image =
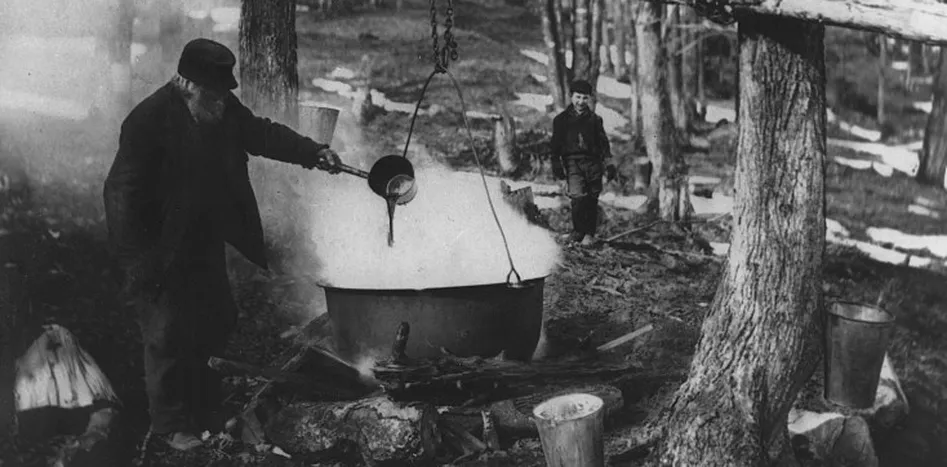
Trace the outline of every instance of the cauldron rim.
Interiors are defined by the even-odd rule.
[[[461,292],[472,292],[478,290],[496,289],[502,287],[506,288],[509,284],[505,282],[475,284],[460,286],[434,287],[422,288],[410,288],[406,287],[398,288],[371,288],[355,287],[333,286],[322,283],[317,283],[317,285],[327,291],[352,292],[352,293],[386,295],[399,294],[440,293]],[[543,285],[545,280],[549,274],[522,280],[525,289],[530,289],[537,286]],[[518,289],[510,288],[513,291]]]

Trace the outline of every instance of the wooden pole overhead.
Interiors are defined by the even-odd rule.
[[[728,2],[720,0],[669,0],[669,3],[684,4],[695,7],[698,11],[717,10],[723,15],[731,15],[739,18],[746,14],[756,14],[780,16],[844,27],[871,31],[902,39],[938,45],[947,43],[947,5],[934,0],[765,0]]]

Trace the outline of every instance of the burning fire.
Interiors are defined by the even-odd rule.
[[[490,209],[482,181],[478,174],[455,172],[443,167],[416,168],[417,197],[411,202],[396,209],[394,215],[394,245],[389,247],[387,240],[389,226],[385,200],[372,193],[362,179],[341,175],[327,184],[324,202],[315,210],[311,238],[321,263],[318,275],[323,285],[342,288],[377,289],[420,289],[504,283],[510,268],[501,236]],[[525,217],[503,201],[498,181],[487,179],[498,217],[506,235],[515,267],[523,281],[551,274],[559,258],[559,248],[550,231],[529,223]]]

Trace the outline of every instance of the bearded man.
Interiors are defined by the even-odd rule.
[[[208,357],[223,352],[237,319],[237,307],[232,296],[226,268],[225,243],[229,243],[256,265],[267,268],[261,219],[247,171],[248,153],[336,174],[339,170],[340,158],[329,146],[301,135],[286,126],[255,115],[230,92],[238,86],[233,74],[235,56],[226,46],[207,39],[196,39],[185,45],[179,60],[177,75],[133,109],[122,124],[118,151],[103,188],[110,245],[125,275],[125,290],[137,309],[144,347],[144,366],[152,433],[164,437],[174,449],[187,450],[201,445],[197,432],[222,429],[220,376],[206,366]]]

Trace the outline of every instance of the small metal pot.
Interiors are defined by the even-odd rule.
[[[413,200],[417,193],[417,186],[413,166],[407,158],[396,155],[387,155],[375,162],[369,173],[346,165],[341,165],[341,171],[367,179],[370,189],[378,195],[387,200],[394,200],[395,204],[402,205],[406,204]]]

